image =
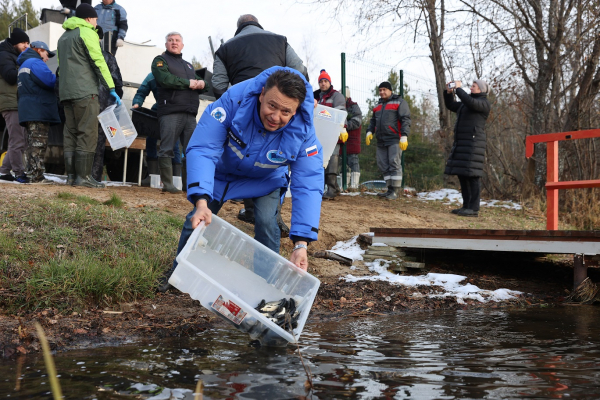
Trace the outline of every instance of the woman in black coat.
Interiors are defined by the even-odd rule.
[[[457,118],[454,130],[454,143],[445,168],[445,174],[458,176],[460,182],[463,201],[463,207],[452,211],[460,216],[478,217],[481,190],[480,179],[483,175],[483,167],[485,159],[486,141],[485,124],[490,112],[490,104],[487,98],[489,88],[486,82],[482,80],[475,80],[470,89],[470,95],[463,90],[459,81],[449,83],[444,94],[445,105],[449,110],[457,113]],[[461,102],[455,102],[454,93],[460,98]]]

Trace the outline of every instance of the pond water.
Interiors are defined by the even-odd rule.
[[[600,307],[572,307],[546,309],[425,312],[368,318],[355,318],[334,322],[312,322],[307,324],[300,345],[305,361],[314,376],[314,390],[306,397],[317,399],[471,399],[550,398],[585,399],[600,398]],[[294,347],[271,349],[250,347],[248,337],[222,325],[191,338],[148,342],[60,353],[54,355],[65,399],[193,399],[197,380],[203,381],[202,399],[304,399],[306,375]],[[41,354],[0,362],[0,398],[52,399]]]

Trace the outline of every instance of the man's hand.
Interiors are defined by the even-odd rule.
[[[366,141],[367,146],[369,146],[371,141],[373,138],[373,134],[371,132],[367,132]]]
[[[339,139],[340,141],[341,139],[342,143],[346,143],[346,142],[348,139],[348,134],[346,130],[344,128],[344,131],[340,133]]]
[[[65,7],[65,9],[64,7],[61,11],[62,14],[69,15],[71,11],[70,9]]]
[[[197,80],[196,83],[195,90],[201,90],[205,88],[205,82],[202,80]]]
[[[315,98],[314,100],[314,108],[316,108],[318,104],[317,100]]]
[[[405,151],[407,149],[408,145],[408,143],[407,136],[401,136],[399,144],[399,148],[400,147],[402,151]]]
[[[138,104],[134,104],[133,107],[134,108],[136,109],[140,107]]]
[[[461,81],[455,81],[456,87],[456,88],[460,88],[461,86]]]
[[[291,253],[290,260],[293,263],[299,268],[305,271],[307,271],[308,267],[308,259],[307,250],[303,248],[300,248]],[[295,244],[307,244],[306,242],[300,241],[302,242],[298,242]]]
[[[204,221],[207,227],[211,222],[212,216],[212,212],[208,207],[206,199],[199,199],[196,204],[196,211],[194,215],[191,220],[192,224],[192,229],[195,229],[200,223],[200,222]]]
[[[123,39],[119,38],[118,40],[117,38],[116,45],[118,47],[123,47],[125,42],[124,41]]]
[[[194,79],[191,79],[190,81],[189,88],[193,90],[195,90],[196,86],[198,81]]]

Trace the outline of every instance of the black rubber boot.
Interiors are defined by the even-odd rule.
[[[398,187],[390,187],[391,189],[389,193],[385,198],[385,199],[390,200],[394,200],[398,198],[399,196],[399,191],[402,189]]]
[[[457,213],[458,216],[469,217],[478,217],[478,211],[470,210],[472,209],[465,209],[467,208],[463,209]]]
[[[163,184],[162,192],[168,192],[174,194],[178,194],[183,192],[176,188],[173,184],[173,169],[172,162],[170,157],[160,157],[158,161],[161,179]]]
[[[456,214],[460,214],[458,213],[464,209],[465,208],[460,207],[462,208],[456,209],[451,210],[451,213]]]
[[[391,193],[392,189],[392,187],[391,180],[386,180],[387,188],[388,186],[388,191],[383,193],[378,193],[377,196],[382,197],[386,197]]]
[[[79,152],[75,151],[75,172],[76,177],[75,179],[74,186],[79,186],[91,188],[105,188],[105,185],[96,181],[91,175],[92,167],[94,160],[95,153]]]
[[[337,179],[337,175],[335,174],[326,174],[325,178],[325,182],[327,185],[327,191],[323,194],[323,199],[327,200],[331,200],[335,198],[338,194],[337,189],[336,191]]]
[[[151,182],[151,178],[150,175],[158,175],[159,173],[158,163],[158,159],[148,159],[147,157],[147,170],[148,174],[146,178],[142,180],[142,186],[145,187],[150,187]]]
[[[177,176],[181,177],[182,169],[182,164],[172,164],[173,168],[173,176]]]
[[[75,166],[75,153],[74,151],[70,151],[68,152],[64,152],[65,168],[65,169],[67,176],[67,180],[66,184],[72,186],[75,182],[76,175]]]

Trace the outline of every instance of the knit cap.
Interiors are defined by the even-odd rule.
[[[328,80],[331,85],[331,79],[329,75],[326,71],[325,69],[322,69],[318,78],[318,81],[316,82],[320,82],[323,78],[324,79]]]
[[[473,82],[477,84],[482,93],[488,93],[489,89],[489,87],[487,83],[483,80],[481,79],[477,79]]]
[[[22,29],[18,28],[14,28],[10,36],[9,41],[13,46],[18,44],[20,43],[29,42],[30,40],[28,35]]]
[[[88,4],[82,3],[77,7],[76,12],[76,17],[83,19],[90,18],[98,18],[96,11],[92,6]]]
[[[379,86],[379,88],[386,88],[390,90],[391,91],[392,91],[392,87],[390,82],[386,81],[382,82]]]

